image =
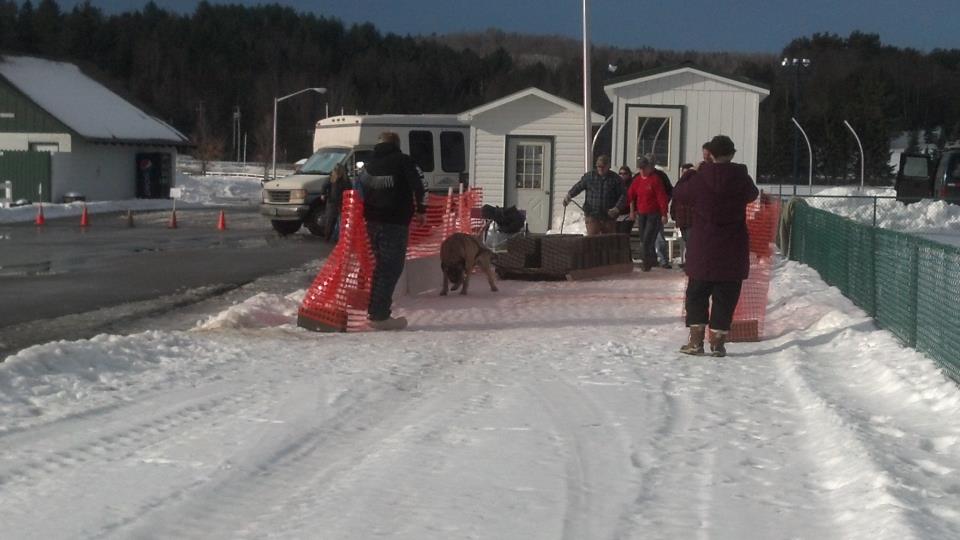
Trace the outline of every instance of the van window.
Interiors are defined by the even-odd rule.
[[[330,173],[337,164],[340,164],[350,151],[345,148],[321,148],[308,159],[303,165],[300,170],[300,174],[314,174],[325,175]]]
[[[444,172],[461,172],[465,171],[465,150],[463,133],[459,132],[442,131],[440,135],[441,155],[441,167]]]
[[[960,181],[960,153],[955,155],[951,156],[947,169],[946,182],[956,182]]]
[[[920,156],[905,156],[902,171],[902,176],[906,177],[925,178],[929,177],[928,165],[928,161],[926,157]]]
[[[409,136],[409,143],[410,155],[423,172],[432,172],[434,169],[434,157],[433,138],[431,132],[427,131],[410,131]]]

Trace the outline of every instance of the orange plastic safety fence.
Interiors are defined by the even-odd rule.
[[[758,341],[763,335],[768,291],[772,273],[772,262],[775,246],[775,236],[780,213],[780,201],[762,195],[757,200],[748,205],[746,212],[750,243],[750,276],[744,281],[729,335],[729,341]]]
[[[353,190],[346,190],[343,195],[339,240],[304,297],[298,312],[298,325],[312,330],[329,331],[361,330],[367,327],[367,309],[369,304],[374,261],[363,215],[363,202]]]
[[[462,193],[455,193],[445,196],[428,194],[426,202],[426,222],[423,226],[415,222],[411,223],[408,241],[407,260],[425,257],[438,254],[442,241],[457,231],[469,234],[476,234],[484,224],[484,220],[472,219],[470,209],[480,207],[483,197],[482,190],[476,187]]]

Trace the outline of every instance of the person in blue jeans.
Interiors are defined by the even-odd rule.
[[[425,207],[423,203],[425,192],[421,176],[413,159],[401,152],[399,136],[393,132],[380,133],[378,144],[374,148],[373,156],[365,165],[358,179],[364,202],[364,217],[367,224],[367,231],[375,261],[368,315],[371,328],[378,330],[401,330],[408,325],[405,317],[392,317],[392,301],[393,293],[404,267],[410,223],[414,217],[422,224],[426,221]]]
[[[671,262],[668,257],[667,243],[664,234],[664,228],[662,223],[657,224],[659,228],[655,242],[655,251],[659,266],[666,269],[672,268]],[[667,196],[668,206],[672,198],[673,186],[667,174],[656,167],[656,158],[654,154],[646,154],[645,157],[650,164],[650,171],[656,174],[659,178]]]

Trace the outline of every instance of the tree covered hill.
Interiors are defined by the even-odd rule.
[[[192,137],[204,151],[232,156],[233,112],[240,111],[242,131],[249,135],[249,160],[269,160],[273,99],[307,87],[326,86],[327,95],[304,94],[279,104],[278,159],[289,162],[309,154],[314,123],[326,113],[456,113],[532,85],[578,103],[581,98],[580,42],[566,37],[509,34],[494,29],[479,33],[405,37],[382,33],[370,24],[346,25],[339,20],[276,5],[242,6],[199,3],[193,13],[185,15],[161,9],[151,2],[142,9],[108,16],[88,2],[63,12],[55,0],[25,1],[0,0],[0,51],[9,54],[28,54],[74,62]],[[878,36],[856,32],[847,37],[819,34],[787,43],[782,55],[747,54],[701,51],[661,51],[638,43],[636,50],[595,45],[592,54],[593,110],[607,116],[611,107],[601,89],[614,64],[617,76],[690,61],[710,71],[749,78],[771,89],[771,95],[761,104],[760,174],[787,175],[792,165],[792,115],[798,74],[802,96],[799,117],[814,144],[816,172],[836,178],[853,178],[859,170],[857,146],[841,122],[846,119],[858,130],[867,150],[868,176],[885,176],[890,133],[941,127],[940,139],[960,138],[960,50],[937,50],[927,53],[882,45]],[[798,71],[780,66],[780,56],[811,58],[811,67]]]

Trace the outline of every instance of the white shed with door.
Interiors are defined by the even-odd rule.
[[[584,173],[584,115],[582,106],[532,87],[460,114],[460,119],[470,124],[469,175],[471,184],[484,188],[484,203],[505,207],[514,206],[526,212],[530,232],[540,232],[559,227],[562,197]],[[602,116],[592,112],[592,122],[594,126],[603,122]]]
[[[686,162],[697,163],[702,159],[702,144],[720,133],[731,137],[737,147],[736,162],[746,164],[751,175],[756,179],[759,104],[769,94],[769,90],[749,80],[719,75],[688,64],[677,67],[659,69],[622,77],[608,82],[604,88],[613,105],[612,144],[613,168],[625,164],[634,169],[637,156],[652,152],[657,158],[657,166],[666,172],[675,183],[680,165]]]

